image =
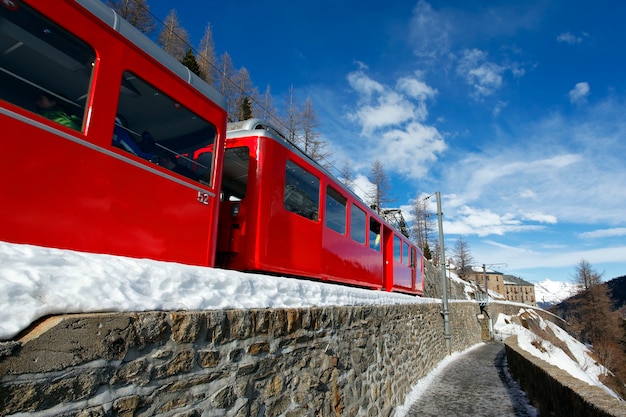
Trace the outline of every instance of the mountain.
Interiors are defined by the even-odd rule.
[[[537,301],[537,305],[542,308],[547,309],[553,305],[557,304],[573,295],[577,292],[577,288],[576,284],[572,283],[557,281],[553,281],[549,279],[546,279],[538,283],[535,283],[535,296]]]

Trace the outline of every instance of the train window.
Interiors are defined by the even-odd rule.
[[[407,243],[403,243],[402,246],[403,251],[402,260],[403,264],[407,266],[411,266],[409,264],[409,247]]]
[[[416,266],[416,250],[415,248],[411,248],[410,256],[411,254],[410,262],[409,266],[412,268]]]
[[[377,251],[380,251],[381,229],[381,226],[379,222],[370,217],[369,241],[369,247]]]
[[[318,220],[319,206],[319,197],[320,183],[319,179],[290,160],[286,162],[286,172],[284,192],[284,207],[289,211],[312,220]]]
[[[365,244],[366,238],[366,216],[365,212],[358,207],[354,203],[351,210],[350,225],[350,234],[352,239],[358,243]]]
[[[394,260],[398,262],[402,262],[401,256],[402,242],[400,238],[396,235],[394,235],[393,243],[394,243],[393,251],[394,253]]]
[[[113,145],[145,159],[151,160],[179,174],[208,185],[212,185],[213,145],[216,135],[215,126],[181,104],[132,73],[125,72],[122,79],[117,114],[112,141]]]
[[[86,100],[88,96],[95,58],[94,50],[84,42],[20,1],[19,7],[0,7],[0,85],[0,98],[61,124],[76,130],[82,130]]]
[[[330,187],[327,187],[325,221],[327,227],[342,234],[346,234],[346,198],[334,189]]]
[[[249,162],[249,147],[238,147],[236,148],[228,148],[225,152],[223,173],[222,186],[222,193],[225,201],[234,201],[241,200],[246,196]]]

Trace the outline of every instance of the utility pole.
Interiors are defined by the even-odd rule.
[[[439,191],[436,192],[437,206],[437,210],[439,233],[440,257],[440,265],[442,284],[442,292],[443,310],[442,312],[444,320],[444,335],[448,354],[451,354],[451,336],[449,316],[448,294],[446,268],[443,230],[442,221],[441,196]]]

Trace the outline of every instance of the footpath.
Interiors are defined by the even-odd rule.
[[[411,407],[406,415],[408,417],[492,417],[538,417],[538,411],[530,404],[526,395],[508,373],[504,345],[499,342],[489,342],[468,352],[449,364]]]

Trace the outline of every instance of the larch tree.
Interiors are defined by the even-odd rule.
[[[451,252],[454,261],[457,268],[457,275],[464,280],[467,275],[468,270],[475,261],[471,253],[469,244],[463,237],[459,237],[456,241],[454,246]]]
[[[256,115],[264,120],[269,122],[277,127],[281,124],[280,120],[277,118],[278,110],[275,108],[273,98],[271,94],[271,89],[269,84],[268,84],[265,91],[253,104],[253,110]]]
[[[626,360],[623,343],[625,335],[624,322],[619,313],[613,309],[613,301],[610,296],[608,286],[602,282],[602,275],[595,271],[589,262],[583,259],[578,263],[573,279],[575,283],[579,284],[580,291],[572,300],[570,309],[564,318],[570,323],[573,330],[578,333],[579,337],[583,342],[591,344],[601,363],[622,380],[626,378],[626,370],[625,366]],[[622,393],[626,392],[623,382],[616,385],[622,386]]]
[[[319,124],[315,110],[314,111],[312,100],[308,97],[302,109],[301,115],[302,137],[304,145],[304,149],[305,153],[322,165],[325,165],[324,161],[325,161],[329,154],[325,150],[327,143],[319,139],[319,133],[317,130]]]
[[[153,33],[156,26],[148,5],[146,0],[108,0],[107,3],[115,12],[130,23],[136,28],[144,34],[149,35]]]
[[[209,84],[216,88],[218,87],[218,75],[216,72],[217,63],[211,25],[207,24],[204,35],[199,44],[197,60],[200,69],[203,75],[203,79]]]
[[[287,139],[292,143],[300,145],[300,141],[299,133],[302,127],[302,121],[300,115],[300,110],[295,98],[295,90],[292,84],[285,101],[285,106],[284,113],[285,117],[281,124],[286,128]]]
[[[229,113],[233,121],[245,120],[253,116],[252,103],[257,95],[256,90],[251,80],[248,70],[244,67],[236,72],[232,80],[235,87],[230,98],[229,103],[232,107],[232,109],[229,108]]]
[[[414,242],[423,252],[426,259],[432,259],[432,254],[430,250],[429,239],[434,233],[435,224],[434,219],[428,208],[428,203],[426,199],[423,199],[417,196],[411,208],[411,214],[413,218],[411,226],[411,235]]]
[[[372,184],[368,204],[380,214],[384,205],[391,202],[395,201],[391,196],[391,187],[390,185],[382,164],[377,158],[372,166],[369,179]]]
[[[233,80],[235,77],[236,71],[230,56],[226,51],[221,56],[219,62],[220,79],[219,86],[219,92],[227,99],[227,109],[229,116],[229,121],[234,121],[233,117],[233,113],[236,107],[235,99],[237,92],[237,84]]]
[[[339,181],[345,186],[351,189],[355,188],[354,187],[354,176],[352,168],[350,161],[347,158],[344,162],[340,171],[340,176]]]
[[[158,36],[157,42],[163,49],[175,58],[180,61],[183,59],[186,51],[189,47],[189,36],[187,31],[181,26],[175,9],[172,9],[167,16],[163,24],[163,27]]]

